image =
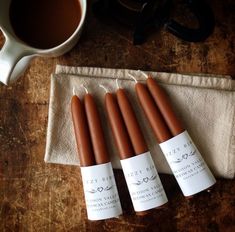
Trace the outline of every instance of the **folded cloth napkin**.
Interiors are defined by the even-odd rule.
[[[145,79],[139,72],[132,70],[82,67],[75,67],[57,66],[56,73],[51,76],[51,87],[47,136],[45,158],[45,162],[52,163],[72,165],[79,165],[79,161],[75,139],[70,108],[70,103],[73,92],[73,88],[78,96],[82,98],[85,93],[82,84],[87,88],[90,93],[94,96],[99,108],[100,114],[103,120],[103,127],[112,163],[114,168],[121,168],[116,148],[107,121],[107,117],[104,105],[104,90],[98,86],[100,84],[104,85],[110,92],[115,92],[117,88],[115,80],[119,79],[119,84],[122,88],[126,89],[135,111],[157,168],[160,173],[172,173],[155,139],[148,123],[138,103],[134,89],[134,81],[127,76],[128,72],[135,76],[138,81],[145,81]],[[180,117],[188,131],[201,153],[207,163],[217,177],[233,178],[235,171],[235,81],[228,78],[223,78],[216,76],[187,75],[150,72],[153,76],[167,92],[179,117]]]

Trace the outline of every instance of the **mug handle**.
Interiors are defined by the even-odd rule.
[[[30,59],[28,59],[23,62],[19,62],[24,56],[31,55],[27,49],[26,47],[14,40],[13,42],[10,38],[6,38],[6,40],[0,52],[0,82],[5,83],[3,84],[7,85],[11,82],[15,81],[18,77],[18,74],[20,74],[27,68]],[[14,71],[14,70],[17,64],[17,68],[16,71]],[[17,63],[22,64],[18,66]],[[14,74],[13,76],[11,75]]]

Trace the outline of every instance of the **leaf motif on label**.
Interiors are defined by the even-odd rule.
[[[177,160],[171,161],[169,162],[172,163],[179,163],[183,160],[178,158]]]
[[[114,187],[112,186],[108,186],[104,187],[100,186],[101,187],[97,187],[96,191],[95,189],[87,190],[85,191],[93,194],[95,193],[104,191],[108,191],[112,189]]]
[[[170,161],[170,163],[179,163],[183,161],[183,160],[187,160],[190,156],[192,156],[196,154],[196,150],[192,151],[190,151],[190,154],[186,153],[181,156],[181,158],[177,158],[176,160]]]
[[[108,186],[103,190],[108,191],[114,187],[112,186]]]
[[[96,190],[92,189],[90,190],[86,190],[86,192],[93,193],[91,194],[98,192]]]
[[[192,156],[196,154],[196,150],[190,152],[190,156]]]
[[[153,175],[155,176],[152,176],[148,179],[152,180],[155,180],[157,177],[157,175]]]
[[[149,178],[150,177],[144,177],[141,181],[139,180],[131,184],[134,185],[141,185],[143,183],[149,183],[147,182],[152,181],[156,179],[157,177],[157,175],[154,175]]]
[[[137,182],[131,184],[134,185],[141,185],[143,183],[141,181],[137,181]]]

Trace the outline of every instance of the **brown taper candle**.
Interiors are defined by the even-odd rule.
[[[120,159],[124,159],[132,157],[134,155],[134,151],[128,134],[125,125],[119,108],[115,96],[110,93],[106,93],[105,96],[105,104],[111,128],[113,133],[114,139],[118,149],[119,153]]]
[[[123,119],[124,119],[125,125],[127,129],[136,155],[141,154],[148,151],[148,148],[144,137],[140,127],[133,109],[130,102],[129,101],[124,89],[118,89],[116,93],[117,94],[117,98],[118,104],[120,108]]]
[[[96,165],[93,152],[92,147],[89,131],[84,107],[82,103],[78,97],[77,96],[73,96],[71,102],[71,109],[74,128],[75,136],[79,153],[80,165],[81,167]]]
[[[161,143],[173,137],[170,132],[165,122],[157,108],[155,103],[149,92],[144,84],[138,83],[135,85],[135,89],[140,103],[146,116],[152,128],[158,143]]]
[[[166,93],[165,92],[157,83],[151,76],[148,76],[147,81],[147,86],[154,100],[160,111],[170,130],[173,136],[175,136],[181,133],[185,130],[182,125],[182,124],[175,114],[173,110],[172,106]]]
[[[150,93],[153,98],[155,103],[160,111],[170,131],[173,136],[174,137],[180,134],[185,131],[185,130],[180,120],[179,120],[174,112],[173,108],[168,97],[166,93],[157,83],[151,76],[148,76],[147,81],[147,86]],[[194,194],[185,198],[189,199],[193,198]],[[211,187],[207,189],[209,190]]]
[[[95,156],[96,164],[102,164],[110,162],[110,158],[109,157],[104,135],[100,118],[98,110],[93,97],[92,95],[88,93],[89,94],[85,94],[84,101],[85,109],[88,122],[89,129],[91,137],[92,144],[93,150]]]

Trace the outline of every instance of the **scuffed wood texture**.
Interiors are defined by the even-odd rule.
[[[143,231],[183,231],[212,231],[235,231],[235,181],[221,179],[211,193],[203,193],[190,200],[185,200],[175,182],[171,176],[162,176],[170,202],[164,209],[156,210],[144,217],[138,217],[134,215],[121,171],[117,171],[116,175],[125,215],[119,219],[115,219],[97,222],[89,222],[86,217],[79,167],[64,166],[45,164],[43,158],[45,149],[50,81],[50,75],[54,70],[56,64],[83,66],[95,66],[117,68],[127,68],[185,73],[207,73],[235,75],[235,1],[211,1],[216,17],[216,27],[214,33],[206,42],[194,44],[181,41],[163,30],[157,32],[149,37],[147,43],[141,46],[132,46],[132,31],[122,27],[112,20],[105,22],[97,21],[92,14],[90,5],[85,29],[79,42],[73,50],[58,58],[36,58],[24,75],[18,82],[8,87],[0,85],[0,231],[115,231],[119,232],[126,231],[132,232]],[[1,47],[4,39],[1,33],[0,38]]]

